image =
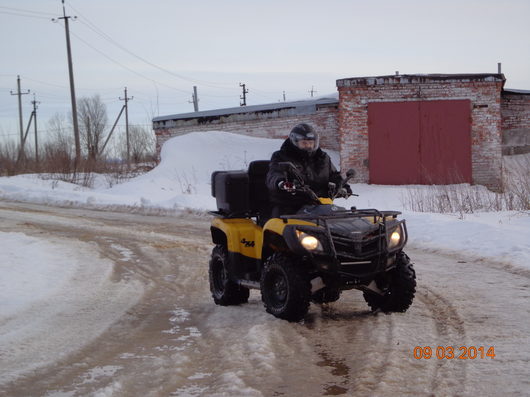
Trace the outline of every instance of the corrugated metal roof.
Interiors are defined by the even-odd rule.
[[[515,94],[522,95],[530,95],[530,90],[526,90],[512,89],[503,89],[503,92]]]
[[[229,108],[218,109],[203,111],[161,116],[153,118],[153,122],[156,122],[172,120],[193,119],[197,118],[221,116],[226,115],[252,113],[278,110],[285,109],[303,109],[307,111],[307,107],[315,107],[319,105],[329,105],[338,104],[338,97],[324,97],[316,99],[287,102],[281,102],[268,104],[258,105],[244,106]]]

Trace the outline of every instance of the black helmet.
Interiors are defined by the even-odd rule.
[[[313,127],[304,123],[302,123],[295,126],[291,131],[289,135],[289,138],[292,144],[298,149],[302,151],[307,153],[312,154],[319,148],[319,136],[316,132]]]

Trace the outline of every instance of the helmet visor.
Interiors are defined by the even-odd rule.
[[[318,134],[314,133],[309,133],[304,135],[302,134],[292,132],[290,135],[291,142],[299,149],[311,153],[317,150],[319,146],[319,138]]]

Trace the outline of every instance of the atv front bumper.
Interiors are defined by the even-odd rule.
[[[324,216],[314,217],[315,226],[301,225],[287,225],[284,230],[284,238],[290,250],[295,254],[304,258],[304,262],[315,270],[335,279],[340,279],[342,284],[352,285],[363,283],[372,279],[378,274],[394,267],[396,254],[402,250],[408,239],[405,220],[397,220],[398,212],[382,212],[375,210],[352,210],[350,211],[341,211],[331,216]]]

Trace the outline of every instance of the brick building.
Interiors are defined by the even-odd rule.
[[[530,152],[530,91],[516,90],[503,90],[501,98],[502,131],[503,133],[503,154],[508,155],[526,153]]]
[[[324,148],[340,151],[341,169],[355,168],[357,172],[356,181],[383,184],[438,184],[467,182],[499,189],[502,181],[502,152],[520,152],[528,148],[528,137],[530,133],[530,91],[503,90],[505,79],[503,74],[455,74],[451,75],[402,75],[337,79],[338,98],[323,98],[312,100],[214,110],[159,117],[152,120],[157,139],[157,150],[168,138],[193,131],[220,130],[261,137],[284,138],[296,123],[305,122],[312,124],[321,134],[321,143]]]
[[[273,104],[259,105],[204,111],[157,117],[153,119],[153,125],[157,139],[157,152],[159,153],[162,144],[169,138],[191,132],[218,130],[260,137],[277,138],[285,138],[296,123],[306,122],[311,124],[321,133],[323,146],[333,150],[339,150],[339,142],[337,138],[338,126],[337,122],[338,112],[338,98],[334,98],[321,98],[313,100],[289,102],[281,102]]]

